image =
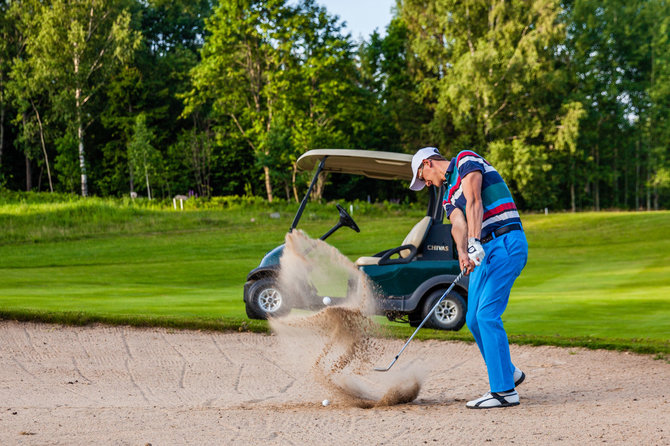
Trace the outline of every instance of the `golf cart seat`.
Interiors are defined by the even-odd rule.
[[[414,256],[423,242],[430,227],[431,219],[429,216],[425,216],[412,228],[399,247],[378,253],[375,256],[363,257],[358,258],[355,263],[358,266],[378,265],[388,263],[408,263]],[[394,259],[390,259],[391,255],[399,254],[399,258]]]

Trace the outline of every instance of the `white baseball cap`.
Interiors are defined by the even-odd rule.
[[[409,187],[411,190],[418,191],[425,187],[425,181],[418,178],[418,170],[424,160],[432,156],[437,155],[441,156],[437,148],[433,147],[426,147],[419,150],[415,154],[412,159],[411,166],[413,174],[413,178],[411,183]]]

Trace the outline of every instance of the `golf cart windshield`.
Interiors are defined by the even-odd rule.
[[[411,164],[412,155],[399,153],[363,150],[329,149],[317,149],[308,151],[297,160],[297,170],[302,171],[310,171],[325,158],[322,170],[326,172],[334,172],[348,174],[362,175],[370,178],[386,180],[402,180],[411,181],[412,177]]]

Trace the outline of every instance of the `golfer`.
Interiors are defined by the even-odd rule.
[[[409,188],[416,191],[426,186],[447,184],[443,202],[446,215],[452,223],[452,235],[456,243],[461,269],[470,275],[466,322],[476,341],[487,367],[490,390],[480,398],[470,401],[465,405],[469,408],[478,409],[515,406],[519,404],[519,395],[515,388],[525,379],[525,374],[511,362],[508,340],[501,317],[507,305],[512,285],[526,264],[528,247],[519,215],[509,189],[500,175],[489,162],[473,151],[462,151],[450,161],[441,156],[437,148],[427,147],[419,150],[412,158],[413,179]]]

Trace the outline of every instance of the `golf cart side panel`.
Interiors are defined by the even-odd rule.
[[[451,274],[438,275],[429,279],[420,285],[412,294],[401,299],[382,299],[379,303],[379,309],[382,314],[388,311],[399,311],[405,313],[411,313],[420,308],[424,297],[428,295],[437,289],[443,290],[449,287],[460,271],[456,270],[453,275]],[[456,284],[455,288],[462,293],[463,297],[467,300],[468,278],[462,278],[460,283]]]
[[[460,273],[458,262],[454,262],[453,267],[448,270],[449,274],[436,275],[425,282],[415,290],[411,297],[410,297],[404,301],[404,311],[410,312],[415,310],[424,296],[436,289],[445,289],[449,287]],[[462,292],[464,298],[467,302],[467,297],[469,281],[469,276],[465,276],[454,286],[457,290]]]
[[[369,265],[361,267],[366,274],[376,283],[381,290],[382,294],[386,296],[409,296],[414,294],[423,287],[424,283],[430,283],[432,279],[443,277],[444,273],[456,275],[460,272],[458,263],[454,261],[436,261],[426,260],[424,261],[414,261],[408,264],[390,265]]]

